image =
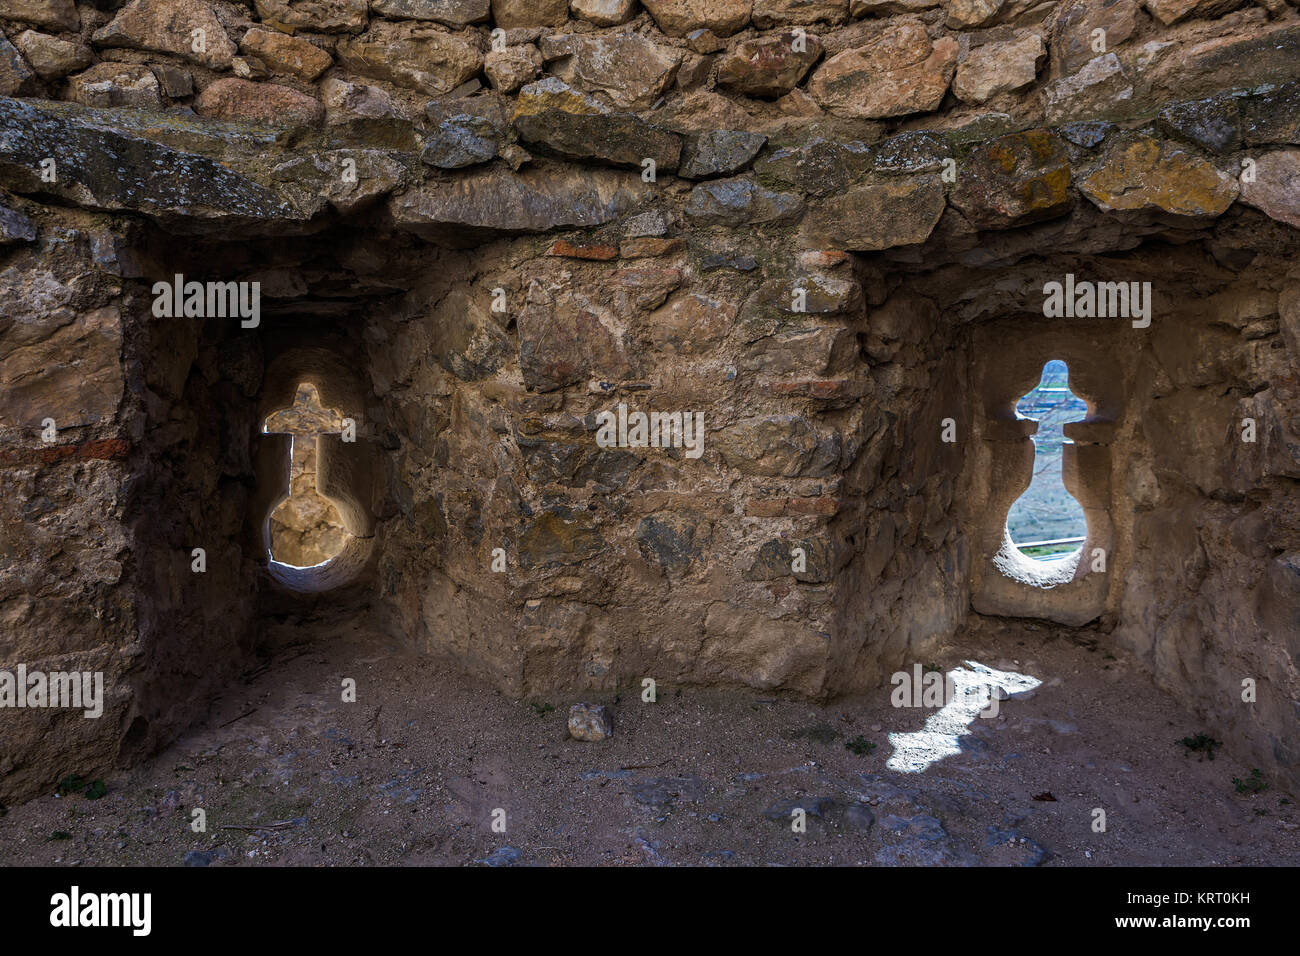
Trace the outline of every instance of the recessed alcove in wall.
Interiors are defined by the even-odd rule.
[[[356,580],[372,563],[376,508],[375,504],[377,459],[373,444],[363,436],[364,392],[356,374],[336,350],[319,347],[290,347],[268,362],[259,403],[259,421],[271,423],[286,409],[291,409],[304,386],[316,393],[320,407],[337,413],[339,432],[320,431],[314,434],[316,470],[315,493],[332,508],[345,535],[340,550],[324,562],[306,568],[275,559],[270,519],[292,494],[294,433],[268,430],[260,435],[255,466],[259,485],[252,509],[258,548],[270,577],[288,591],[322,592]],[[343,420],[351,419],[358,434],[351,441]]]
[[[974,542],[971,573],[972,606],[980,613],[1044,618],[1074,625],[1086,623],[1104,612],[1116,570],[1112,491],[1112,444],[1125,402],[1124,370],[1128,365],[1123,349],[1133,350],[1132,330],[1114,324],[1056,321],[1036,316],[988,324],[975,331],[972,344],[973,442],[966,464],[967,519]],[[1085,528],[1078,550],[1064,559],[1039,561],[1021,552],[1008,529],[1008,514],[1033,482],[1039,422],[1016,412],[1024,397],[1041,383],[1044,367],[1054,360],[1067,364],[1070,390],[1086,406],[1061,427],[1060,480],[1064,491],[1081,507]]]

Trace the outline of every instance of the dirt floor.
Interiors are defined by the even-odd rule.
[[[885,765],[896,750],[888,734],[918,731],[935,710],[891,707],[889,685],[875,695],[816,704],[757,693],[658,686],[656,703],[642,703],[639,689],[587,699],[613,705],[615,734],[605,742],[577,742],[567,736],[568,698],[515,701],[383,639],[345,629],[305,645],[287,628],[269,665],[217,703],[208,722],[140,768],[108,777],[106,795],[52,794],[11,809],[0,819],[0,864],[133,865],[602,865],[1279,865],[1300,863],[1300,821],[1295,796],[1275,789],[1240,794],[1233,778],[1248,783],[1251,769],[1220,748],[1212,761],[1180,744],[1182,738],[1213,730],[1151,684],[1123,652],[1108,652],[1103,636],[1026,623],[987,622],[931,661],[949,672],[967,660],[1039,680],[1041,685],[999,702],[997,717],[974,717],[954,753],[918,772],[896,772]],[[358,702],[341,702],[342,678],[357,679]],[[206,812],[206,833],[190,829],[195,807]],[[806,832],[794,832],[792,809],[806,811]],[[496,809],[505,810],[505,833],[492,830]],[[1105,811],[1105,832],[1094,831],[1095,808]]]

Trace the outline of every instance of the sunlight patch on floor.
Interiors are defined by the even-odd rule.
[[[972,661],[964,661],[965,667],[956,667],[945,676],[953,690],[951,697],[942,708],[930,716],[920,731],[889,733],[888,740],[895,750],[886,762],[887,768],[899,772],[919,774],[938,761],[961,752],[959,738],[970,733],[970,725],[989,706],[995,687],[1006,693],[999,698],[1038,687],[1042,681],[1031,676],[993,669]]]

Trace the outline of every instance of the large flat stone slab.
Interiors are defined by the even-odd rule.
[[[0,99],[0,184],[17,193],[49,193],[90,210],[140,212],[172,228],[192,233],[256,224],[302,222],[316,210],[300,209],[269,186],[213,157],[226,149],[228,129],[212,130],[178,117],[141,114],[127,109],[93,109],[67,104]],[[158,140],[187,141],[204,148],[204,153],[193,152]],[[42,180],[42,161],[53,160],[53,181]],[[249,141],[270,139],[266,132],[250,134]]]
[[[649,194],[637,174],[597,169],[539,165],[515,174],[500,166],[475,171],[435,184],[428,184],[393,197],[388,206],[397,227],[422,236],[446,240],[480,238],[483,233],[539,233],[561,228],[598,226],[613,221]]]

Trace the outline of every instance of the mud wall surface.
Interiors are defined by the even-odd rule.
[[[957,633],[970,614],[1042,617],[1094,630],[1139,652],[1159,684],[1177,691],[1277,777],[1296,781],[1300,576],[1296,483],[1300,460],[1300,15],[1288,2],[954,2],[366,0],[219,2],[0,0],[0,666],[103,673],[103,716],[55,709],[1,710],[0,799],[18,799],[62,776],[138,760],[202,716],[213,693],[254,663],[265,621],[348,613],[517,694],[617,687],[643,679],[749,686],[815,696],[864,690]],[[1047,589],[999,571],[1005,510],[1027,481],[1028,434],[1007,403],[1033,385],[1044,358],[1068,360],[1089,417],[1068,427],[1067,483],[1090,521],[1083,559],[1071,578]],[[268,560],[268,517],[291,490],[288,436],[261,431],[307,381],[356,434],[317,433],[316,484],[346,529],[344,553],[318,570],[283,569]],[[1150,284],[1147,309],[1044,315],[1047,283]],[[157,290],[176,280],[257,288],[257,314],[194,309]],[[637,440],[636,415],[667,415],[661,447]]]

